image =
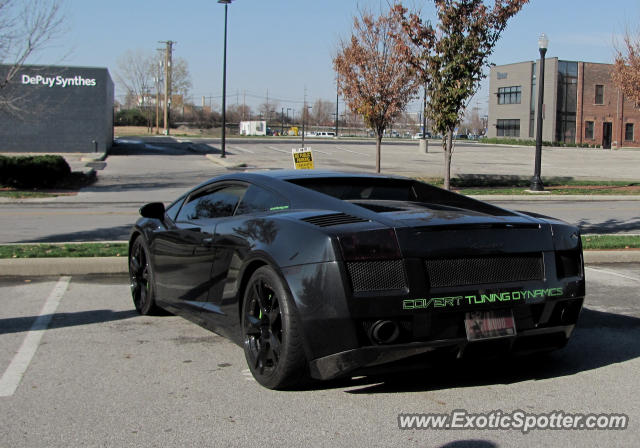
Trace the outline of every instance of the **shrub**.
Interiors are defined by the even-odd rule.
[[[115,118],[115,126],[147,126],[148,122],[148,118],[143,114],[143,112],[137,109],[125,109],[117,112]],[[154,111],[154,117],[152,117],[152,122],[155,116],[155,112]]]
[[[57,186],[59,183],[67,179],[71,174],[71,170],[64,158],[58,155],[42,155],[40,156],[22,156],[12,157],[0,156],[0,184],[7,187],[26,188],[49,188]]]

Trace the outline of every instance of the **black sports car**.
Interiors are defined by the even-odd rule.
[[[314,171],[270,171],[224,175],[199,185],[165,208],[161,202],[145,205],[131,233],[129,251],[131,287],[135,307],[141,314],[151,314],[163,307],[243,345],[249,368],[258,382],[269,388],[287,388],[306,377],[328,379],[396,367],[437,354],[454,357],[556,349],[565,346],[576,324],[585,293],[581,240],[577,227],[550,218],[506,210],[411,179],[397,177]]]

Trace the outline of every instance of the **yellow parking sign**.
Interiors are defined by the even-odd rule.
[[[294,169],[314,169],[313,157],[311,148],[293,148],[292,153],[294,164]]]

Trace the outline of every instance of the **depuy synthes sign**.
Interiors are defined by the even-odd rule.
[[[11,83],[0,92],[3,97],[5,106],[9,100],[12,107],[2,107],[4,102],[0,101],[0,152],[89,152],[94,150],[93,140],[97,142],[99,151],[104,151],[110,148],[113,138],[113,119],[114,85],[107,68],[43,66],[24,66],[12,79]],[[4,76],[9,67],[0,65],[0,77]]]
[[[21,78],[22,80],[22,84],[35,85],[45,85],[49,87],[58,86],[64,88],[68,86],[87,87],[93,87],[97,85],[96,79],[83,78],[82,76],[78,75],[74,77],[64,77],[60,75],[54,76],[43,76],[41,75],[31,76],[27,74],[23,74]]]

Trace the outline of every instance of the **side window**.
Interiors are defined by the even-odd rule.
[[[239,205],[235,215],[253,213],[274,210],[289,209],[289,204],[287,200],[276,194],[262,188],[261,188],[254,185],[250,186]]]
[[[219,188],[213,191],[205,191],[195,196],[192,196],[180,211],[177,220],[182,222],[203,219],[224,217],[233,215],[234,212],[247,187],[238,185],[232,185],[225,187]]]
[[[177,217],[178,212],[186,196],[187,195],[184,195],[177,200],[167,208],[166,213],[166,214],[169,218],[170,219],[175,222]]]

